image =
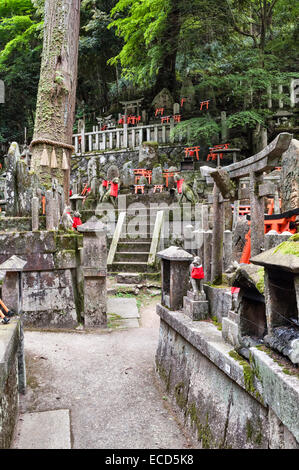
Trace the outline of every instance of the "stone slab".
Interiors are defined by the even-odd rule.
[[[70,418],[69,410],[65,409],[49,411],[22,414],[17,425],[17,437],[15,442],[13,448],[18,449],[71,449]]]
[[[137,306],[136,300],[135,298],[115,297],[110,297],[107,301],[107,314],[115,314],[127,319],[131,318],[140,318]]]

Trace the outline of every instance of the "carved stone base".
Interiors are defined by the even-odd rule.
[[[239,336],[239,315],[234,312],[235,311],[230,310],[228,316],[229,317],[223,317],[222,322],[222,336],[225,342],[229,343],[230,344],[235,348],[239,348],[241,346]]]
[[[183,301],[183,305],[184,313],[188,316],[194,321],[203,320],[208,318],[209,312],[209,303],[208,301],[198,300],[194,300],[190,299],[189,295],[184,297]]]
[[[188,291],[187,294],[187,296],[190,300],[195,301],[206,301],[206,295],[205,293],[201,294],[200,292],[197,294],[192,291]]]

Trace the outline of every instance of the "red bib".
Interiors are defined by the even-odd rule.
[[[231,287],[231,294],[238,293],[240,290],[240,288],[236,287]]]
[[[111,186],[110,196],[117,197],[118,195],[118,184],[116,183],[112,183]]]
[[[192,268],[191,277],[193,279],[204,279],[204,272],[202,266],[202,265],[197,268],[195,267]]]
[[[73,228],[77,228],[77,226],[82,225],[82,222],[80,218],[78,217],[74,217],[73,220]]]
[[[177,181],[177,189],[179,194],[183,193],[182,192],[182,186],[184,179],[181,179]]]
[[[102,185],[103,187],[107,187],[108,185],[108,181],[107,180],[103,180]]]

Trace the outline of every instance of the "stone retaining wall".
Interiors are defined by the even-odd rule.
[[[0,233],[0,264],[15,255],[26,261],[22,277],[23,296],[22,303],[22,315],[25,326],[35,326],[42,327],[46,326],[65,327],[72,327],[77,325],[82,309],[82,280],[80,276],[80,253],[79,249],[82,242],[82,236],[74,233],[67,234],[51,231]],[[3,300],[9,308],[14,308],[10,304],[13,294],[10,290],[16,287],[11,285],[3,279],[2,292]]]
[[[5,449],[10,448],[17,418],[19,405],[18,398],[18,392],[24,392],[25,382],[25,374],[23,350],[23,334],[20,320],[16,316],[6,325],[0,324],[0,352],[1,350],[0,364],[0,448]]]
[[[203,448],[232,448],[236,449],[259,448],[299,448],[299,378],[294,375],[287,375],[280,366],[263,351],[250,347],[251,359],[248,363],[234,351],[231,345],[224,342],[220,331],[210,321],[193,321],[180,311],[171,311],[158,304],[157,312],[161,319],[159,343],[156,355],[156,370],[162,381],[166,391],[179,412],[181,419],[198,440],[198,447]]]

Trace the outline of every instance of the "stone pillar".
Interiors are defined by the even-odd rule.
[[[261,252],[264,245],[264,198],[259,196],[259,184],[262,183],[262,176],[258,175],[251,171],[250,178],[250,201],[251,211],[250,218],[251,222],[250,226],[251,232],[251,257],[258,255]]]
[[[224,239],[223,258],[223,262],[224,270],[229,269],[227,268],[231,265],[232,259],[232,232],[229,230],[225,230],[224,233]]]
[[[106,226],[94,216],[88,222],[78,227],[78,231],[83,233],[83,257],[82,268],[84,280],[84,322],[85,326],[90,327],[99,326],[104,328],[107,324],[107,294],[106,287],[107,265],[107,254],[106,231]]]
[[[53,199],[52,190],[47,190],[45,194],[46,202],[46,230],[53,230],[54,228],[54,217],[53,213],[54,207]]]
[[[204,231],[208,231],[209,229],[209,210],[208,205],[202,205],[202,228]]]
[[[276,187],[274,194],[274,214],[279,214],[280,212],[279,194],[279,193],[277,188]]]
[[[234,203],[233,215],[232,230],[234,230],[237,224],[237,222],[239,218],[239,212],[240,202],[239,200],[235,200]]]
[[[211,277],[211,281],[219,283],[222,279],[223,265],[223,236],[224,226],[223,207],[223,203],[219,202],[220,191],[215,182],[214,184],[213,195],[213,222],[212,245],[212,260]]]
[[[39,198],[37,197],[33,197],[32,200],[32,231],[37,231],[39,228]]]
[[[222,142],[226,142],[226,141],[228,137],[228,133],[227,120],[226,113],[227,112],[223,111],[221,113],[221,136]]]
[[[212,230],[209,230],[204,232],[204,248],[203,253],[204,251],[203,260],[203,264],[205,276],[205,281],[207,282],[211,281],[211,264],[212,244]]]

